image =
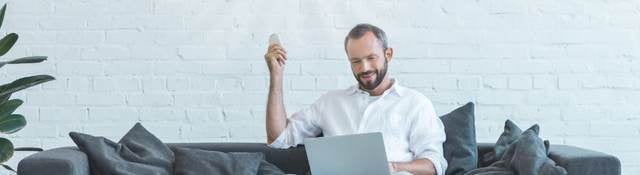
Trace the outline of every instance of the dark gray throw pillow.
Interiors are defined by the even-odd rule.
[[[488,152],[484,154],[482,159],[480,163],[482,167],[490,165],[496,161],[501,159],[506,155],[504,155],[508,148],[522,136],[524,132],[519,128],[515,123],[510,120],[506,120],[503,133],[499,136],[498,140],[494,146],[493,151]],[[535,124],[528,128],[525,132],[528,131],[533,132],[537,135],[539,132],[539,124]],[[546,149],[544,150],[548,152],[549,143],[546,139],[543,143]]]
[[[275,166],[264,160],[264,154],[260,153],[239,152],[227,153],[216,151],[185,148],[175,148],[175,164],[174,162],[175,175],[191,175],[214,174],[253,175],[283,175],[284,173]]]
[[[460,175],[476,168],[477,164],[478,156],[475,130],[474,107],[474,103],[470,102],[456,109],[451,112],[440,117],[445,127],[446,140],[443,145],[444,156],[448,163],[448,167],[445,174],[450,175]]]
[[[506,120],[505,123],[504,131],[503,132],[496,143],[494,147],[494,151],[497,159],[500,159],[503,155],[507,148],[515,141],[516,141],[523,132],[517,125],[510,120]],[[538,124],[534,125],[529,129],[532,129],[537,132],[539,129]]]
[[[501,160],[507,163],[507,166],[516,171],[516,174],[530,174],[553,175],[567,174],[565,169],[557,165],[552,159],[548,158],[548,141],[543,141],[539,136],[539,126],[536,124],[525,131],[506,149]]]
[[[522,133],[523,132],[515,123],[510,120],[506,120],[504,126],[504,131],[499,137],[494,147],[493,151],[488,152],[483,155],[479,165],[482,167],[488,166],[500,159],[503,155],[505,151],[513,142],[517,140]],[[531,127],[537,126],[537,125]]]
[[[549,141],[544,141],[538,136],[540,128],[537,124],[532,126],[523,132],[511,121],[507,121],[505,124],[505,131],[500,137],[496,146],[499,145],[505,149],[500,148],[497,152],[496,150],[492,151],[493,157],[499,152],[499,157],[497,161],[493,162],[489,166],[476,169],[468,172],[468,175],[483,175],[494,174],[515,175],[519,174],[562,175],[566,175],[567,173],[565,169],[557,165],[552,159],[548,158]]]
[[[174,159],[174,155],[170,148],[149,132],[139,123],[136,123],[134,127],[117,143],[103,137],[97,137],[85,134],[70,131],[69,135],[81,151],[85,152],[88,156],[92,174],[105,175],[168,175],[173,173],[172,164]]]

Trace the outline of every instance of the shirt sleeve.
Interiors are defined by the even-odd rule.
[[[303,143],[304,138],[315,137],[321,133],[321,128],[317,124],[317,120],[319,116],[319,111],[320,99],[310,106],[295,113],[291,117],[287,119],[287,124],[286,128],[282,132],[272,143],[267,145],[273,148],[286,149]]]
[[[414,155],[414,159],[427,159],[432,162],[438,175],[444,175],[445,172],[448,165],[446,160],[443,155],[443,144],[446,139],[446,136],[444,130],[444,125],[440,119],[436,114],[431,102],[427,99],[422,105],[418,105],[419,108],[417,110],[410,125],[410,133],[409,135],[410,149]]]

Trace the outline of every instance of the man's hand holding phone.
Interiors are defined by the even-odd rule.
[[[269,39],[269,44],[267,52],[264,56],[265,60],[267,63],[271,76],[282,76],[285,64],[287,59],[286,51],[282,46],[280,42],[279,38],[277,34],[272,34]]]

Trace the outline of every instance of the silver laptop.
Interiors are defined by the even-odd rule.
[[[370,133],[327,137],[311,138],[306,138],[304,141],[306,151],[312,175],[389,175],[389,169],[382,135],[379,131],[375,133]]]

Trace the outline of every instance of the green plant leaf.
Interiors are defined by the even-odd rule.
[[[28,56],[30,57],[26,57],[18,58],[13,60],[7,61],[1,61],[0,63],[0,67],[2,67],[7,64],[18,64],[33,63],[37,63],[45,61],[47,58],[47,56]]]
[[[14,33],[7,34],[4,38],[0,39],[0,56],[2,56],[4,55],[11,49],[18,39],[18,34]]]
[[[10,93],[8,94],[7,94],[0,96],[0,104],[4,103],[4,102],[8,101],[9,97],[10,99],[11,93]]]
[[[19,106],[23,104],[23,101],[19,99],[13,99],[1,104],[0,105],[0,121],[6,116],[7,116],[13,113]]]
[[[6,8],[6,4],[5,3],[0,11],[0,28],[1,28],[3,21],[5,13]]]
[[[13,149],[15,150],[13,151],[29,151],[40,152],[45,151],[41,148],[33,147],[18,147]]]
[[[2,164],[2,168],[3,167],[6,169],[15,173],[16,171],[8,165],[4,164]]]
[[[7,117],[3,117],[0,121],[0,132],[1,132],[5,134],[11,134],[16,132],[20,130],[26,126],[26,122],[25,117],[19,114],[12,114]]]
[[[37,63],[45,61],[47,58],[47,56],[28,56],[30,57],[25,57],[19,58],[9,61],[8,60],[8,64],[16,64],[33,63]]]
[[[54,80],[55,78],[49,75],[37,75],[33,76],[21,78],[10,83],[0,86],[0,96],[13,93],[33,86],[49,81]]]
[[[0,163],[6,162],[6,161],[10,159],[13,155],[14,150],[13,149],[14,147],[10,140],[3,138],[0,137]]]
[[[17,172],[15,170],[8,165],[4,164],[1,165],[4,167],[4,168],[13,172]]]

